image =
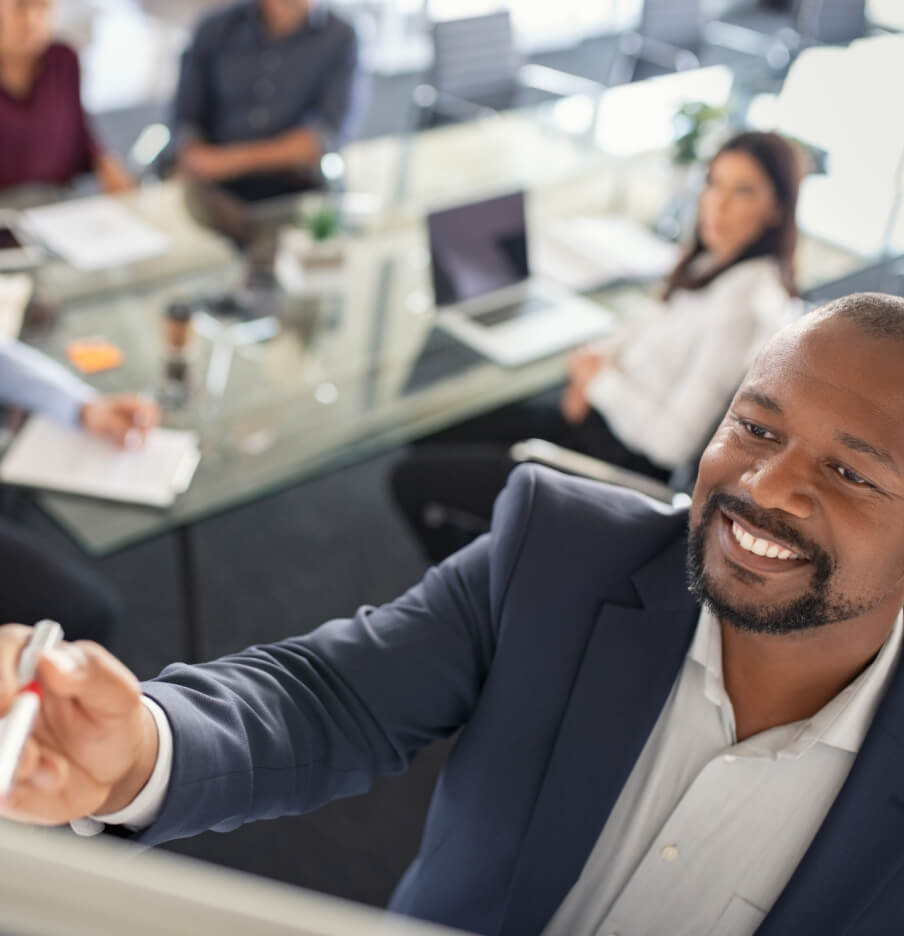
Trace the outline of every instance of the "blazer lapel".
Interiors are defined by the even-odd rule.
[[[682,537],[632,577],[643,607],[602,606],[573,687],[521,849],[500,931],[501,936],[523,936],[537,932],[537,921],[548,921],[578,877],[664,705],[691,642],[699,611],[685,584],[685,541]]]
[[[777,901],[757,931],[757,936],[777,936],[789,933],[843,933],[852,924],[904,862],[904,751],[901,734],[904,717],[904,670],[899,666],[847,779],[806,854]],[[869,933],[898,931],[892,922],[886,920],[867,929]],[[901,901],[900,890],[894,899]]]

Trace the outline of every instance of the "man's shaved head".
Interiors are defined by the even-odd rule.
[[[843,297],[826,304],[801,321],[806,324],[817,324],[835,317],[850,321],[869,337],[904,340],[904,297],[881,293],[863,292]]]

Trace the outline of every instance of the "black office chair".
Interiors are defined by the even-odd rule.
[[[435,22],[431,27],[434,58],[427,82],[414,89],[415,127],[422,128],[489,115],[516,106],[525,88],[558,97],[576,94],[598,95],[604,88],[599,83],[544,66],[524,64],[516,46],[509,12],[504,10],[490,14]]]
[[[896,295],[904,295],[904,254],[897,254],[882,259],[846,275],[811,288],[803,293],[801,297],[808,311],[835,299],[858,292],[880,292]]]
[[[639,472],[629,470],[541,439],[529,439],[515,444],[510,450],[511,459],[517,463],[535,463],[545,465],[566,473],[636,490],[662,502],[676,504],[686,502],[696,477],[696,467],[699,457],[695,457],[693,466],[681,466],[680,477],[670,478],[668,484],[653,479]]]

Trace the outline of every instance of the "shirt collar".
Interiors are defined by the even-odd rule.
[[[856,754],[864,741],[877,707],[883,696],[899,659],[904,631],[904,614],[899,612],[890,634],[872,663],[854,680],[832,699],[810,719],[794,723],[795,731],[778,735],[786,741],[780,753],[784,756],[798,756],[817,742]],[[704,690],[707,700],[733,714],[731,703],[724,686],[720,623],[706,606],[701,611],[696,631],[688,653],[689,658],[705,669]]]
[[[328,15],[328,9],[324,0],[309,0],[309,5],[307,18],[297,31],[291,35],[298,35],[309,29],[319,31],[327,25]],[[248,6],[252,27],[260,39],[272,41],[272,38],[268,32],[258,0],[254,0]]]
[[[810,731],[822,742],[854,753],[858,752],[866,736],[879,703],[884,695],[899,659],[903,632],[902,613],[899,612],[891,633],[873,662],[852,682],[816,714],[810,722]]]
[[[704,690],[707,699],[713,703],[720,706],[728,701],[724,686],[722,663],[722,646],[720,625],[710,610],[704,606],[701,611],[694,637],[688,652],[688,657],[705,669]]]

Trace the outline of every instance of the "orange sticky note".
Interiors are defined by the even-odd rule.
[[[71,363],[83,373],[92,374],[117,368],[123,363],[124,355],[120,348],[103,338],[90,338],[71,341],[67,347],[67,355]]]

